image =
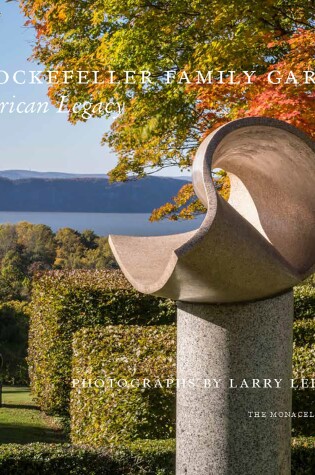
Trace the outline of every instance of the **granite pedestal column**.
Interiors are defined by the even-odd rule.
[[[290,475],[290,445],[291,419],[280,415],[291,411],[292,345],[293,301],[292,291],[280,296],[252,303],[240,304],[193,304],[178,302],[177,380],[179,386],[177,392],[177,475]]]

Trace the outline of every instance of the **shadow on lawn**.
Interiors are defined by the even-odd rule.
[[[35,410],[39,410],[39,408],[38,406],[30,405],[20,405],[14,404],[8,403],[10,404],[2,404],[0,407],[1,408],[18,409],[26,409]]]
[[[15,443],[18,444],[26,444],[34,442],[57,443],[65,442],[65,437],[61,430],[57,430],[30,426],[10,423],[0,423],[0,445],[3,444]]]
[[[44,414],[32,401],[29,388],[19,387],[4,387],[2,394],[2,404],[0,408],[0,444],[9,444],[13,443],[20,444],[26,444],[34,442],[55,443],[67,442],[67,437],[61,429],[57,420]]]

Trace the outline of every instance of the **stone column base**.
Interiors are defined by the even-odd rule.
[[[293,309],[293,296],[290,292],[270,299],[244,304],[198,304],[178,302],[177,378],[179,387],[177,393],[177,475],[287,475],[291,473],[290,458],[291,419],[278,414],[291,411],[292,337]]]

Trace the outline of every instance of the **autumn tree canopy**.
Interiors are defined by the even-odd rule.
[[[100,71],[99,81],[104,84],[78,84],[77,79],[69,79],[67,84],[54,84],[49,87],[49,96],[54,104],[59,105],[62,96],[68,96],[65,106],[69,111],[69,120],[73,123],[86,120],[81,111],[73,112],[75,102],[99,102],[118,101],[124,104],[124,112],[116,118],[103,138],[118,155],[118,164],[110,173],[112,180],[125,180],[132,174],[141,176],[175,164],[183,169],[189,167],[195,150],[202,139],[215,127],[231,119],[251,115],[266,115],[286,120],[314,136],[314,95],[312,77],[306,84],[304,70],[314,70],[315,44],[314,20],[315,0],[188,0],[49,0],[19,0],[22,10],[28,19],[26,23],[36,28],[36,37],[33,56],[49,70],[60,71]],[[155,217],[176,216],[177,211],[182,211],[182,217],[189,217],[195,206],[192,191],[188,186],[173,204],[155,213]],[[185,75],[192,78],[196,71],[213,71],[213,84],[197,84],[195,80],[185,82]],[[135,85],[120,80],[124,71],[135,71]],[[153,81],[141,84],[139,71],[150,71]],[[272,84],[268,82],[268,74],[277,69],[281,82]],[[165,71],[172,71],[177,79],[168,83]],[[229,71],[235,71],[235,80],[240,84],[232,84]],[[251,74],[251,85],[247,82],[242,70]],[[115,84],[109,80],[108,71],[114,71]],[[109,115],[104,110],[93,113],[96,117]],[[294,71],[295,77],[287,80],[290,71]],[[188,207],[185,212],[184,204],[188,201]]]

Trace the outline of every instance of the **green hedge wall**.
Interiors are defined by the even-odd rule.
[[[294,288],[294,316],[295,320],[304,319],[309,319],[307,318],[315,319],[315,284],[308,283],[306,284],[300,285]]]
[[[301,378],[310,379],[315,378],[315,295],[314,276],[308,280],[308,283],[298,286],[294,290],[294,300],[295,316],[294,327],[293,370],[293,377],[300,381]],[[296,389],[293,392],[293,411],[297,412],[301,411],[305,412],[314,410],[315,394],[315,390],[310,388]],[[293,435],[299,435],[310,436],[315,434],[315,418],[292,418]]]
[[[121,468],[123,475],[175,475],[175,465],[176,443],[175,439],[161,440],[139,440],[128,444],[128,446],[116,449],[115,458],[118,462]]]
[[[163,325],[173,323],[175,318],[175,304],[170,301],[140,294],[133,289],[119,271],[74,271],[66,272],[60,271],[41,274],[35,278],[31,306],[29,349],[28,359],[32,390],[39,405],[47,412],[63,415],[68,415],[71,373],[72,339],[74,332],[85,327],[92,327],[98,324],[104,325],[117,324]],[[315,286],[312,279],[308,283],[295,288],[294,361],[294,377],[313,377],[314,355]],[[294,410],[310,410],[310,405],[314,399],[312,390],[300,390],[293,393]],[[313,420],[309,419],[293,419],[294,435],[309,435],[315,433]]]
[[[292,456],[291,475],[314,475],[315,459],[315,437],[306,438],[304,437],[292,438]]]
[[[92,451],[87,448],[74,447],[67,444],[55,444],[34,443],[25,445],[9,444],[0,446],[0,473],[7,475],[82,475],[117,475],[122,473],[118,471],[118,465],[109,453]]]
[[[295,321],[293,326],[294,338],[294,343],[295,347],[306,347],[306,346],[310,348],[315,346],[315,318],[310,319],[299,320]],[[314,298],[315,300],[315,295]]]
[[[315,379],[315,320],[304,320],[294,323],[294,333],[293,366],[293,377],[299,381],[303,378],[308,379]],[[299,389],[293,389],[293,411],[314,411],[315,390],[311,388]],[[315,434],[315,418],[294,418],[292,421],[293,435],[301,435],[310,436]]]
[[[298,302],[299,316],[294,325],[293,377],[297,379],[306,378],[315,378],[315,368],[314,364],[315,358],[315,322],[310,311],[315,302],[315,287],[302,286],[295,290],[298,295]],[[76,336],[75,345],[79,355],[74,361],[74,373],[78,378],[82,367],[86,368],[90,365],[93,378],[97,378],[97,372],[105,371],[113,374],[117,377],[123,375],[125,371],[124,367],[116,364],[117,355],[112,348],[105,345],[103,341],[107,337],[100,328],[100,335],[97,330],[86,330]],[[94,388],[80,393],[76,392],[75,401],[76,406],[72,431],[78,431],[74,438],[75,443],[87,443],[97,445],[103,445],[103,434],[94,442],[95,435],[88,426],[89,422],[86,418],[86,414],[102,412],[97,401],[99,390]],[[314,390],[310,389],[293,390],[293,411],[311,411],[314,404]],[[313,418],[292,418],[293,435],[302,435],[309,436],[315,433],[315,423]],[[118,421],[117,427],[113,426],[111,437],[115,441],[116,433],[120,432],[123,438],[124,432],[120,425],[119,416],[109,413],[109,415],[104,414],[104,418],[112,416]],[[121,330],[120,340],[128,338],[129,327]],[[169,331],[172,338],[175,338],[174,328],[166,329],[165,334]],[[95,424],[103,424],[102,415],[98,421],[97,414]],[[136,434],[135,438],[144,438],[144,434]],[[172,358],[175,357],[176,348],[174,343]],[[148,434],[149,439],[158,436],[155,434]],[[163,338],[160,343],[163,352]],[[81,415],[77,416],[80,408]],[[130,410],[137,411],[130,406]],[[303,300],[307,300],[307,306]],[[304,308],[304,314],[300,311]],[[123,349],[125,343],[121,343]],[[104,360],[107,361],[104,367]],[[105,442],[108,443],[108,437]]]
[[[27,303],[19,301],[9,301],[4,303],[0,304],[0,352],[1,356],[0,369],[0,379],[5,384],[10,384],[25,385],[29,383],[27,364],[26,360],[27,354],[28,330],[29,320]]]
[[[121,444],[122,442],[139,439],[166,439],[175,435],[175,389],[170,380],[176,380],[176,330],[174,326],[145,327],[141,326],[108,326],[82,330],[75,334],[73,344],[73,367],[72,376],[77,385],[71,392],[71,434],[72,442],[96,447]],[[144,387],[148,381],[151,387]],[[166,387],[168,378],[170,387]],[[85,380],[85,389],[81,380]]]
[[[126,448],[122,447],[116,451],[97,450],[85,447],[74,446],[67,444],[52,444],[36,443],[24,445],[10,444],[0,446],[0,473],[4,475],[109,475],[170,475],[175,473],[175,441],[173,439],[164,441],[139,441]]]
[[[154,441],[139,441],[132,444],[127,448],[121,448],[114,452],[109,452],[64,444],[49,444],[37,443],[25,445],[8,444],[0,446],[0,473],[4,475],[111,475],[175,475],[175,443],[174,439]],[[292,466],[291,475],[313,475],[315,463],[315,437],[313,438],[296,438],[292,440]]]
[[[120,271],[57,271],[38,274],[34,279],[30,312],[30,325],[28,361],[32,392],[38,405],[46,412],[61,415],[68,415],[71,372],[72,338],[74,332],[87,326],[118,324],[130,324],[153,325],[174,323],[175,315],[175,304],[169,300],[161,299],[141,294],[133,289],[123,276]]]

